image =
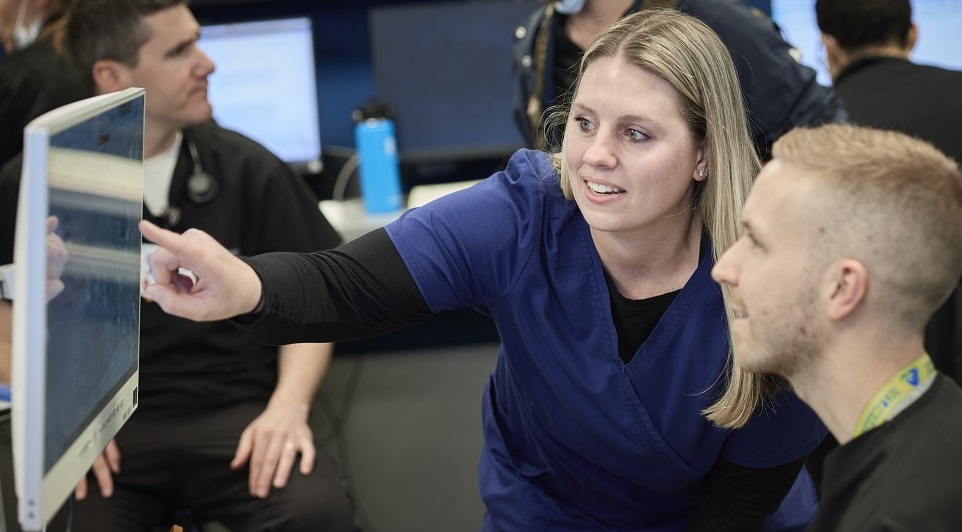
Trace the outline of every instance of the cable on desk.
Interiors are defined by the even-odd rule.
[[[343,201],[347,185],[359,166],[360,162],[359,154],[355,152],[342,166],[335,180],[332,192],[332,199],[336,201]]]

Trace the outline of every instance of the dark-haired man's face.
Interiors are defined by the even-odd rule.
[[[214,65],[210,58],[198,47],[199,25],[185,4],[181,4],[144,17],[143,21],[152,35],[139,51],[139,60],[136,67],[127,69],[128,86],[146,88],[146,111],[148,127],[162,126],[177,129],[205,122],[211,118],[212,110],[207,94],[208,82],[207,78],[214,70]]]

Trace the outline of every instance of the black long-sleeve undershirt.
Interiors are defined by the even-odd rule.
[[[690,519],[686,532],[748,532],[762,530],[766,516],[776,511],[782,500],[791,488],[804,464],[805,459],[769,468],[754,468],[737,465],[719,456],[709,474],[705,477],[704,492]]]
[[[337,342],[380,335],[415,324],[433,314],[425,301],[396,248],[384,229],[378,229],[344,244],[336,249],[306,254],[278,252],[245,258],[262,279],[264,306],[270,311],[261,316],[254,314],[235,319],[252,337],[264,343],[275,344],[303,342]]]

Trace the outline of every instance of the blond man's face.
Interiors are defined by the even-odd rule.
[[[743,210],[743,233],[739,240],[721,256],[712,271],[713,279],[730,287],[734,316],[731,327],[735,361],[746,371],[772,373],[790,378],[819,355],[829,322],[820,306],[824,262],[816,255],[819,248],[813,236],[819,234],[817,210],[812,208],[817,184],[804,176],[804,171],[775,159],[766,165],[758,177]]]

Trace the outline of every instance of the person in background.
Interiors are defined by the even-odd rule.
[[[738,238],[741,204],[760,165],[749,135],[741,94],[729,51],[707,25],[676,10],[644,10],[612,24],[588,49],[580,64],[571,108],[556,116],[565,123],[561,152],[517,151],[504,169],[472,187],[406,212],[396,221],[329,252],[277,253],[239,258],[202,231],[173,232],[146,221],[140,225],[145,237],[163,247],[148,259],[155,282],[144,288],[166,312],[200,321],[230,318],[255,338],[265,342],[332,341],[374,335],[410,325],[442,310],[470,306],[492,315],[502,340],[499,357],[483,396],[484,445],[479,468],[480,491],[487,509],[482,530],[568,530],[703,531],[802,530],[814,512],[814,493],[808,476],[800,473],[805,456],[826,433],[812,412],[770,377],[746,374],[730,366],[727,298],[709,276],[714,257]],[[183,266],[201,279],[196,285],[176,271]]]
[[[544,113],[554,106],[564,103],[573,85],[580,56],[604,29],[627,14],[651,8],[670,7],[699,18],[716,32],[732,53],[747,107],[752,137],[759,156],[765,160],[774,139],[795,126],[844,121],[846,117],[844,108],[831,89],[817,84],[815,71],[797,62],[797,51],[784,40],[779,29],[770,18],[741,0],[542,0],[544,5],[535,10],[515,32],[513,66],[516,80],[514,110],[515,120],[529,147],[539,146],[541,142],[557,145],[560,131],[545,131]]]
[[[774,159],[763,168],[742,213],[744,235],[719,259],[712,276],[730,289],[736,319],[732,324],[735,363],[744,370],[784,376],[801,399],[809,404],[841,444],[826,457],[821,498],[811,532],[854,532],[882,530],[955,531],[962,522],[962,484],[951,472],[962,469],[962,390],[934,366],[923,345],[923,330],[931,315],[950,294],[962,274],[962,178],[957,164],[931,145],[898,132],[838,124],[791,131],[774,143]]]
[[[849,109],[851,122],[872,127],[896,130],[929,141],[955,161],[962,161],[962,138],[957,129],[962,120],[962,72],[912,63],[910,55],[921,31],[912,21],[910,0],[818,0],[815,4],[817,22],[821,31],[829,69],[837,93]],[[937,368],[946,375],[958,379],[962,365],[962,314],[957,309],[962,301],[962,294],[958,291],[936,312],[926,328],[926,347]]]
[[[311,404],[332,356],[331,344],[307,343],[273,347],[258,343],[225,321],[199,324],[169,316],[148,299],[141,306],[139,408],[95,463],[91,473],[77,486],[72,529],[80,531],[150,531],[185,509],[194,523],[217,521],[232,530],[341,531],[354,530],[354,510],[341,476],[328,456],[318,451],[308,421]],[[332,248],[341,239],[320,212],[314,194],[284,163],[253,140],[215,125],[207,95],[207,78],[215,66],[197,45],[200,27],[183,0],[81,0],[73,3],[66,17],[65,44],[91,95],[141,86],[147,90],[144,133],[144,217],[174,229],[202,228],[236,253],[249,254],[283,250],[302,251]],[[0,235],[9,238],[13,233],[20,168],[0,174],[0,202],[11,207],[0,209]],[[10,261],[12,247],[0,245],[0,264]]]
[[[72,0],[0,0],[0,38],[5,54],[0,60],[0,168],[23,149],[23,128],[33,119],[46,112],[85,97],[85,92],[77,71],[64,55],[60,34],[63,23],[63,15]]]

